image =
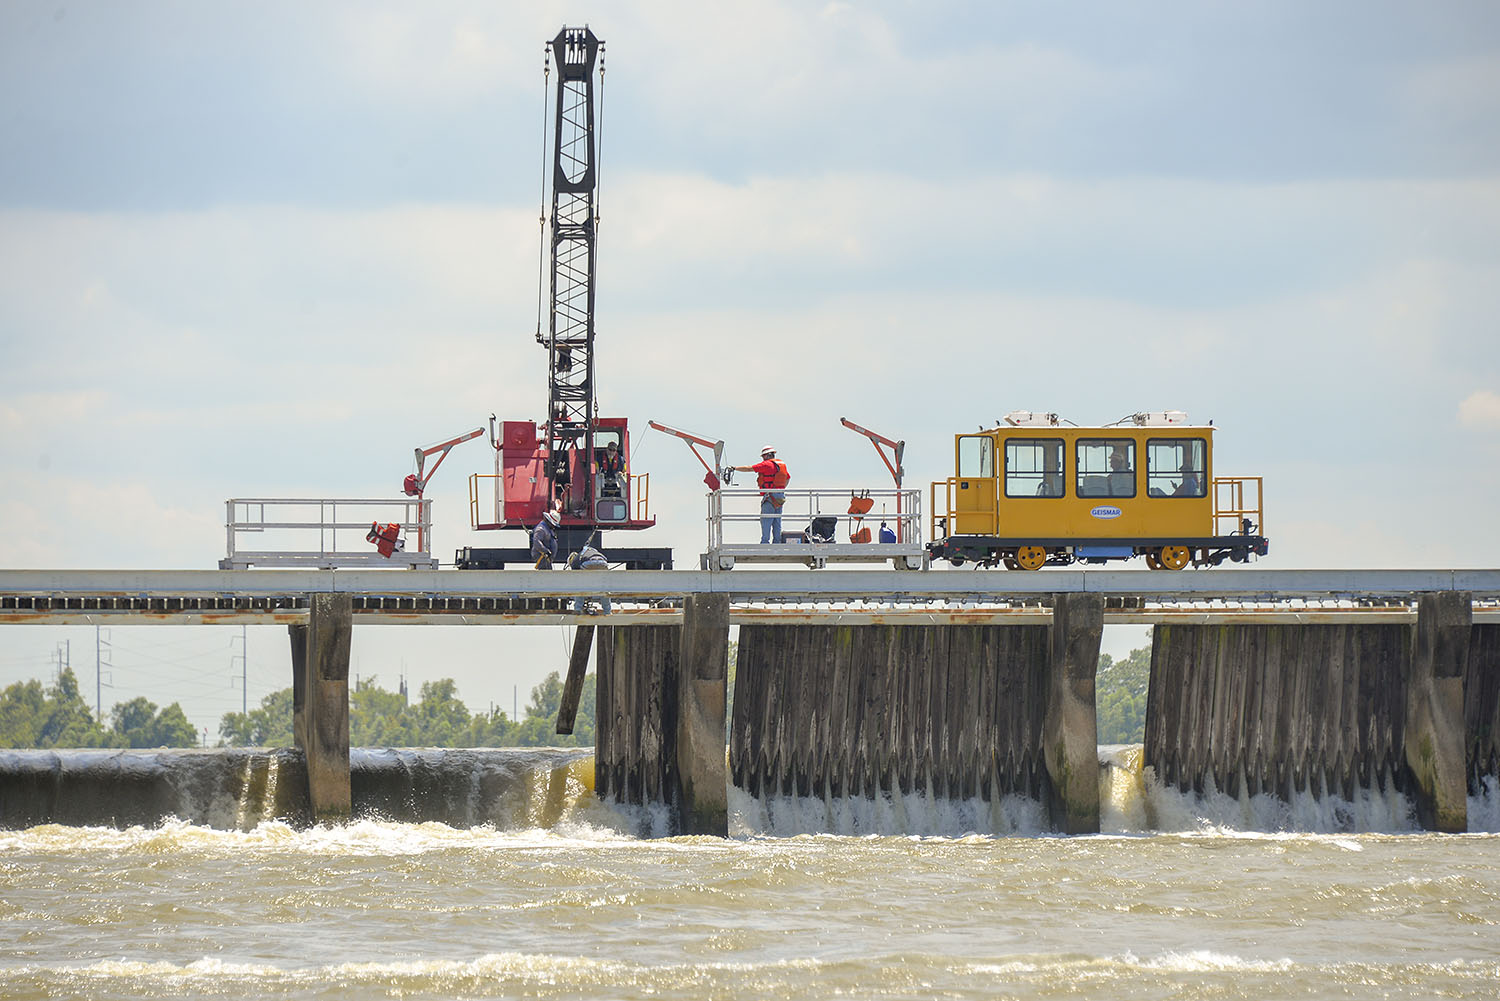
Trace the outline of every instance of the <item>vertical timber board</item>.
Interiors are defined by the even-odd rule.
[[[352,625],[352,598],[350,594],[312,594],[306,641],[304,735],[311,814],[317,822],[348,820],[351,807],[349,747],[348,671]]]
[[[620,800],[623,786],[624,756],[621,750],[627,740],[624,731],[627,718],[622,708],[623,686],[616,667],[616,634],[622,630],[604,625],[599,628],[596,638],[596,684],[595,795],[602,800]]]
[[[1475,624],[1472,628],[1464,687],[1467,782],[1470,795],[1482,795],[1487,781],[1492,785],[1500,782],[1500,624]],[[1492,788],[1489,795],[1496,795],[1500,790]]]
[[[568,671],[561,697],[555,730],[558,734],[569,735],[573,733],[594,637],[595,629],[594,625],[581,625],[576,628]]]
[[[678,788],[677,762],[679,626],[643,626],[627,628],[602,627],[596,637],[599,714],[597,718],[595,771],[596,793],[600,798],[636,805],[664,805],[675,812]]]
[[[307,677],[306,673],[307,657],[307,640],[308,626],[304,624],[293,624],[288,626],[293,680],[293,735],[296,749],[305,752],[306,743]]]
[[[1467,665],[1472,619],[1472,597],[1466,592],[1438,592],[1419,595],[1417,622],[1412,632],[1412,655],[1406,693],[1403,751],[1410,782],[1408,793],[1416,804],[1419,821],[1425,829],[1454,833],[1467,831],[1467,812],[1463,682]]]
[[[725,729],[729,619],[728,595],[720,593],[688,595],[685,603],[679,659],[680,680],[677,740],[677,772],[681,788],[679,827],[683,833],[728,837]]]
[[[1103,621],[1103,596],[1096,593],[1054,594],[1048,689],[1043,745],[1050,789],[1047,806],[1052,825],[1065,834],[1099,832],[1099,775],[1095,683]]]

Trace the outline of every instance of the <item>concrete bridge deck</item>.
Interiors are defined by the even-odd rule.
[[[1106,624],[1274,622],[1413,622],[1418,594],[1449,591],[1470,593],[1475,622],[1500,622],[1500,570],[1217,570],[1180,572],[1060,570],[1034,572],[845,570],[559,572],[555,571],[359,570],[0,570],[0,624],[292,624],[305,622],[312,594],[350,594],[357,621],[373,624],[501,625],[576,622],[563,603],[577,594],[610,595],[618,610],[606,620],[611,625],[668,625],[682,622],[681,604],[688,595],[723,594],[729,600],[731,624],[1017,624],[1050,622],[1055,594],[1095,593],[1105,597]]]

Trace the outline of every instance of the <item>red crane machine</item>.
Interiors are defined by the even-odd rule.
[[[560,554],[578,550],[605,531],[642,530],[656,524],[647,511],[646,480],[629,471],[630,439],[627,418],[599,417],[595,386],[595,299],[598,166],[594,94],[596,71],[602,92],[604,46],[589,28],[563,28],[546,48],[557,69],[551,171],[551,316],[545,336],[539,321],[536,339],[548,352],[548,401],[545,421],[491,420],[491,443],[496,452],[494,477],[471,477],[471,525],[478,530],[530,531],[550,508],[559,511],[558,542]],[[502,569],[508,564],[531,565],[528,545],[504,548],[465,547],[455,554],[460,569]],[[672,566],[669,548],[623,548],[596,542],[611,560],[628,568],[667,569]],[[487,520],[480,510],[492,499],[494,515]],[[493,480],[492,491],[482,487],[486,479]]]

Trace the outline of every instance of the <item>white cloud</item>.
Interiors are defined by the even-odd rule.
[[[1460,402],[1458,409],[1458,420],[1460,425],[1466,428],[1483,431],[1500,431],[1500,394],[1487,390],[1476,390]]]

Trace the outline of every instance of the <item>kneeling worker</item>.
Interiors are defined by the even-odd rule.
[[[567,564],[570,569],[603,571],[609,569],[608,561],[601,552],[587,544],[581,551],[570,555]],[[574,598],[573,609],[574,614],[596,614],[592,606],[588,605],[584,596],[579,596]],[[598,597],[601,607],[597,614],[609,614],[612,608],[610,599],[607,594]]]

